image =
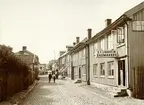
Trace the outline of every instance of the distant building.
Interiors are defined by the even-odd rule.
[[[80,37],[76,37],[76,45],[74,45],[74,46],[70,51],[69,53],[71,60],[70,59],[71,63],[70,68],[72,68],[68,70],[68,75],[70,75],[73,80],[76,79],[81,79],[82,81],[86,81],[86,46],[85,42],[87,41],[87,38],[84,38],[80,43],[79,38]]]
[[[38,74],[37,73],[38,71],[37,72],[34,70],[38,70],[38,66],[39,64],[39,60],[38,56],[33,53],[29,51],[28,51],[26,46],[23,46],[21,51],[15,53],[16,57],[20,58],[23,62],[24,62],[30,67],[31,71],[33,74],[34,76],[35,72],[37,76]]]
[[[47,70],[46,69],[46,64],[39,64],[39,74],[46,74]]]

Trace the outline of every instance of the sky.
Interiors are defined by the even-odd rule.
[[[38,55],[41,63],[48,63],[50,60],[59,58],[59,51],[63,51],[66,50],[66,45],[72,45],[76,41],[76,37],[80,37],[80,41],[86,37],[87,37],[87,29],[90,28],[92,29],[92,36],[93,36],[104,28],[105,28],[105,21],[107,18],[111,18],[113,22],[118,18],[125,12],[143,1],[144,0],[0,0],[0,44],[5,44],[5,45],[13,47],[13,52],[17,52],[22,50],[22,46],[27,46],[27,50],[28,50]]]

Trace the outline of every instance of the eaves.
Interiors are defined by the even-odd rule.
[[[109,33],[110,31],[114,29],[119,25],[126,22],[128,20],[132,20],[124,14],[115,21],[107,27],[105,28],[101,31],[95,35],[85,43],[88,44],[89,44],[95,41],[101,37]]]

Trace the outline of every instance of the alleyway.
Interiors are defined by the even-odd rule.
[[[53,81],[50,83],[48,83],[47,76],[43,76],[38,83],[34,89],[23,101],[24,102],[19,105],[122,105],[122,103],[120,104],[112,99],[110,98],[105,97],[101,95],[99,95],[95,92],[81,86],[74,84],[72,81],[68,80],[57,80],[56,83],[53,83]],[[131,105],[133,104],[128,104]]]

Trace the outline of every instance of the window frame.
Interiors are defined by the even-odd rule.
[[[100,76],[105,76],[105,63],[100,63]],[[101,67],[103,64],[103,70]]]
[[[103,37],[102,39],[101,37],[100,44],[100,48],[101,50],[105,50],[105,37]]]
[[[117,30],[117,43],[122,44],[120,43],[125,43],[125,29],[123,25],[122,27],[118,27]]]
[[[107,64],[108,66],[107,66],[107,69],[108,69],[108,76],[110,76],[110,77],[114,77],[115,73],[114,73],[114,61],[109,61]],[[110,67],[110,64],[113,63],[113,65],[111,65],[111,67]],[[110,67],[110,68],[109,67]]]
[[[97,70],[98,64],[93,64],[93,75],[96,76],[97,76]]]
[[[98,47],[98,42],[94,42],[93,45],[93,54],[95,57]]]

